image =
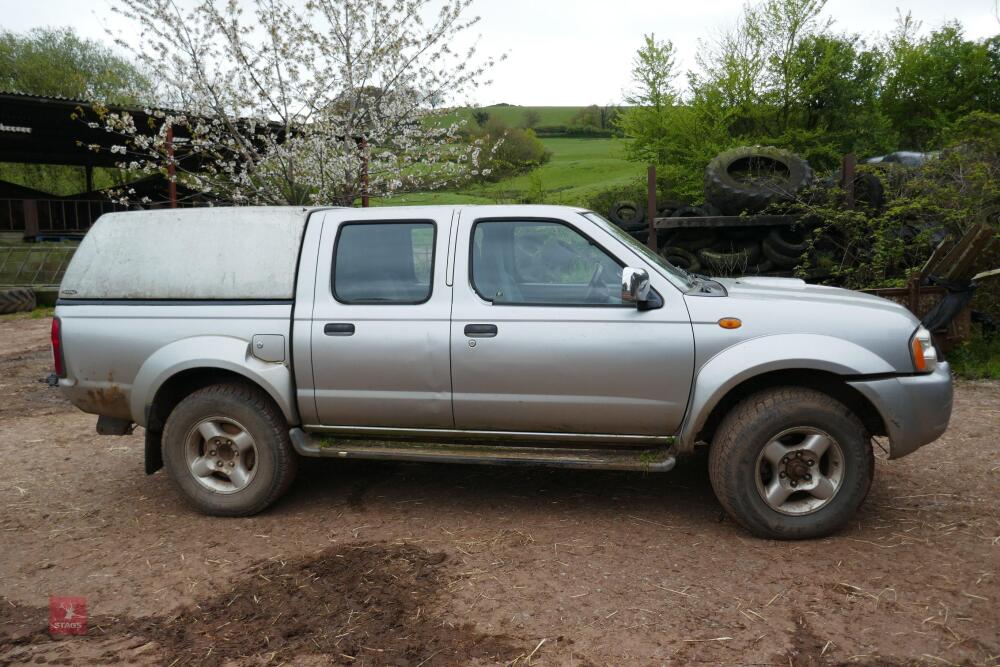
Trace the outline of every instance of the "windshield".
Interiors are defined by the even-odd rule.
[[[663,269],[671,276],[679,280],[687,287],[691,287],[695,284],[692,276],[685,271],[671,264],[665,259],[651,250],[632,236],[600,215],[591,211],[581,213],[581,214],[627,244],[631,248],[655,265]]]

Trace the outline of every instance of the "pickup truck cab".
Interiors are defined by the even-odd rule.
[[[679,270],[592,211],[555,206],[438,206],[370,208],[211,208],[114,213],[103,216],[83,240],[64,277],[53,323],[52,339],[59,387],[78,408],[98,415],[97,432],[117,436],[143,426],[147,474],[162,468],[193,507],[213,515],[250,515],[274,503],[292,481],[299,456],[555,466],[668,472],[679,455],[707,445],[711,482],[722,505],[743,526],[761,537],[800,538],[828,534],[847,522],[866,496],[874,472],[872,437],[886,436],[891,459],[903,456],[941,436],[950,418],[952,389],[948,363],[938,360],[930,335],[909,311],[881,298],[792,279],[759,278],[715,279]]]

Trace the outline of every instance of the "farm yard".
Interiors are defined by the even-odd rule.
[[[0,573],[0,664],[137,664],[552,665],[695,664],[828,665],[995,665],[1000,659],[1000,597],[996,553],[1000,532],[1000,440],[1000,382],[959,382],[952,425],[941,440],[900,461],[878,460],[872,493],[851,526],[833,537],[807,542],[775,542],[752,538],[727,518],[712,495],[702,455],[663,475],[419,464],[304,461],[293,492],[270,511],[246,520],[203,517],[183,505],[163,474],[142,475],[142,434],[110,439],[94,434],[95,417],[76,410],[40,381],[51,369],[47,320],[8,315],[0,320]],[[86,597],[89,634],[52,639],[47,632],[49,595]]]

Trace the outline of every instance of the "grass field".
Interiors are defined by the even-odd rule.
[[[454,191],[406,194],[378,201],[382,205],[481,204],[530,202],[581,205],[596,191],[632,182],[641,177],[645,170],[643,166],[624,159],[622,141],[618,139],[570,138],[549,138],[540,140],[552,154],[551,160],[546,164],[528,173],[493,183],[479,184]],[[550,109],[562,109],[565,107],[538,107]]]

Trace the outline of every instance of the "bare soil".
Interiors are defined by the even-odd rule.
[[[94,433],[95,417],[78,412],[39,380],[50,372],[46,320],[0,320],[0,664],[89,664],[242,665],[283,664],[408,665],[623,665],[627,664],[898,665],[999,665],[1000,652],[1000,383],[959,383],[952,426],[941,440],[898,462],[879,459],[872,493],[851,527],[828,539],[790,543],[753,539],[726,517],[711,493],[703,454],[692,456],[666,475],[305,460],[290,495],[257,518],[225,520],[197,515],[183,504],[162,472],[147,478],[142,471],[142,434],[102,438]],[[49,595],[86,597],[89,615],[88,635],[51,637],[48,632]]]

